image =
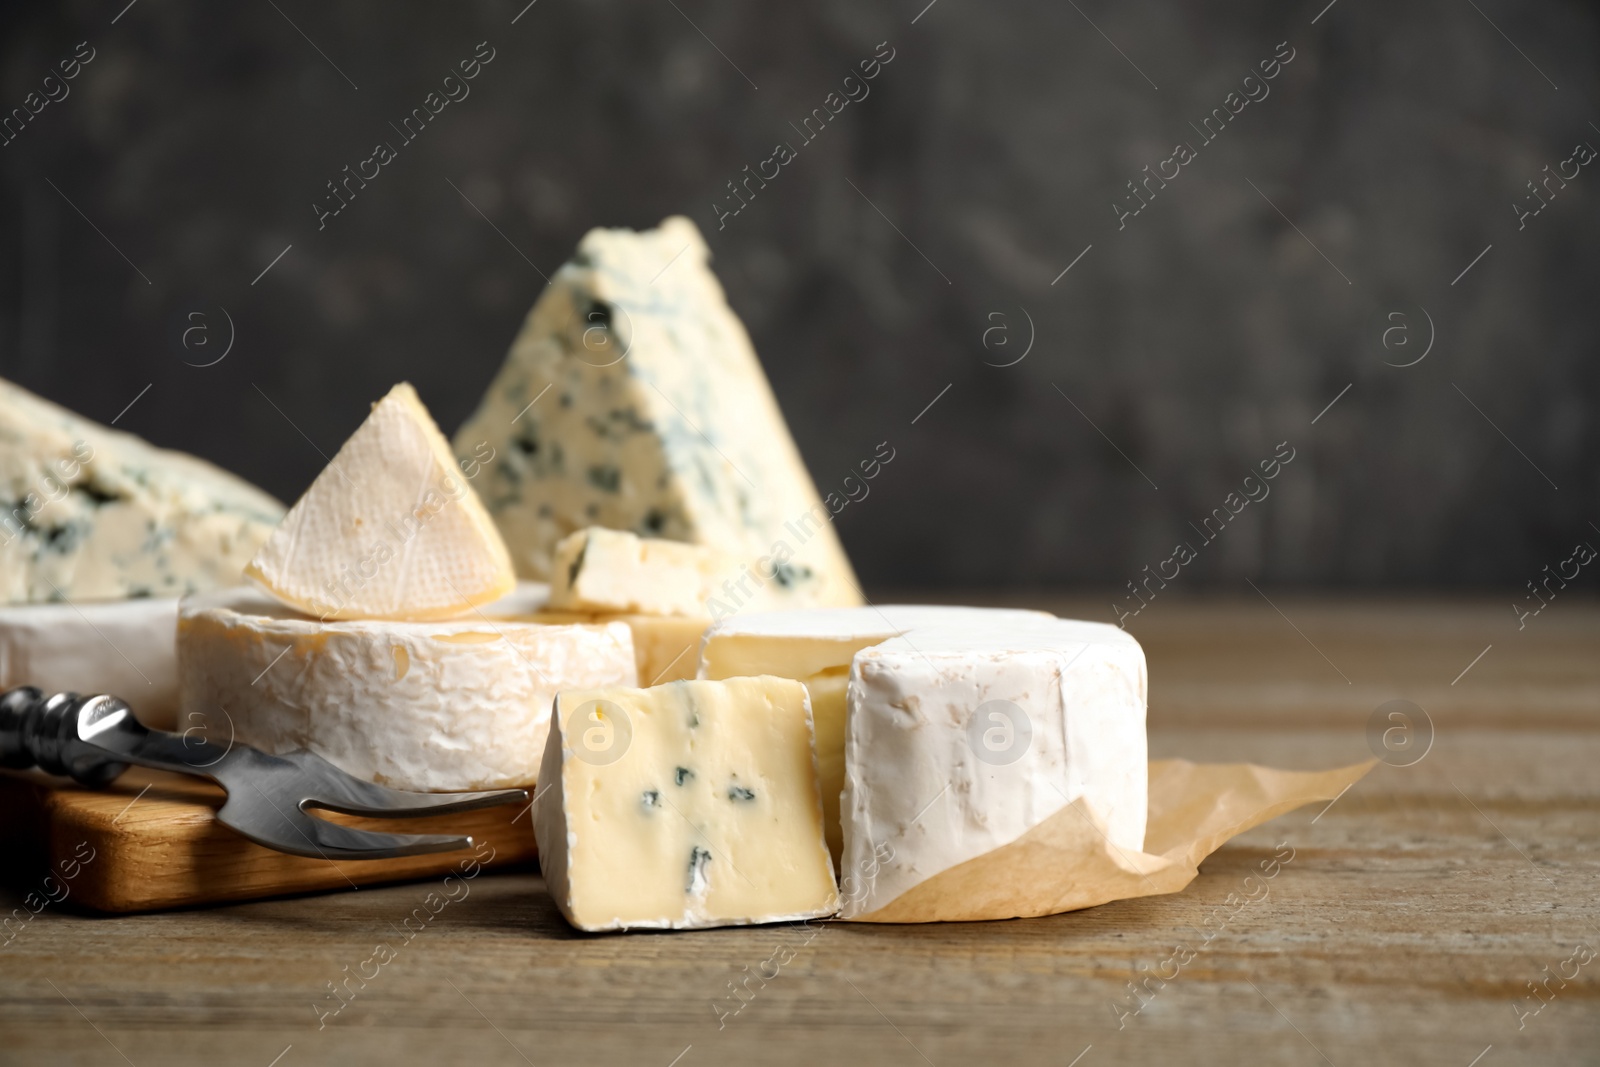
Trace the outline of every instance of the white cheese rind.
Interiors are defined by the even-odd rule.
[[[1055,625],[1005,627],[1007,649],[951,651],[922,631],[909,635],[920,647],[908,647],[903,637],[863,651],[852,666],[842,809],[845,870],[867,870],[879,845],[895,850],[840,914],[845,918],[864,917],[933,875],[1005,845],[1080,797],[1103,818],[1111,845],[1132,852],[1142,850],[1147,814],[1146,667],[1139,644],[1115,626],[1061,620]],[[993,707],[974,728],[974,712]]]
[[[0,554],[0,603],[86,602],[138,598],[165,599],[240,583],[242,568],[284,514],[283,504],[236,477],[191,455],[154,447],[136,436],[86,420],[9,382],[0,379]]]
[[[158,729],[173,729],[176,721],[177,689],[175,641],[179,599],[145,599],[99,603],[0,605],[0,690],[26,685],[36,686],[47,693],[109,694],[125,699],[141,722]]]
[[[549,578],[555,544],[580,528],[600,526],[707,546],[777,567],[806,568],[825,581],[827,604],[859,604],[859,591],[825,505],[819,499],[748,338],[709,267],[709,249],[691,221],[676,216],[650,231],[592,229],[543,292],[478,409],[454,437],[455,452],[468,465],[494,450],[478,484],[523,577]]]
[[[832,865],[823,839],[809,707],[804,687],[790,680],[766,677],[674,683],[653,688],[564,692],[558,697],[541,775],[546,784],[538,800],[535,822],[542,872],[559,909],[573,926],[590,931],[643,928],[676,929],[801,920],[831,914],[839,905]]]
[[[559,689],[637,683],[630,633],[624,624],[542,625],[483,617],[434,622],[360,621],[321,622],[288,610],[250,589],[184,599],[178,626],[179,701],[182,720],[219,744],[232,738],[273,753],[307,747],[353,775],[408,790],[453,791],[525,786],[536,782],[553,700]]]
[[[842,870],[874,872],[860,884],[849,874],[841,918],[864,918],[935,874],[1005,845],[1081,796],[1105,821],[1110,843],[1131,852],[1142,850],[1147,811],[1146,665],[1136,640],[1114,626],[1057,619],[1044,613],[966,608],[889,607],[840,611],[788,612],[730,618],[708,632],[702,654],[702,674],[759,666],[804,677],[837,668],[841,655],[850,663],[841,806]]]

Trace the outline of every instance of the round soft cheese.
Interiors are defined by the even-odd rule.
[[[29,684],[49,693],[109,694],[125,700],[144,724],[161,729],[173,728],[177,698],[175,638],[179,601],[175,598],[144,598],[119,601],[29,604],[0,606],[0,691]]]
[[[638,684],[630,630],[620,622],[550,626],[479,615],[429,622],[354,620],[321,622],[284,607],[256,590],[240,589],[185,598],[179,611],[177,660],[181,725],[220,745],[235,740],[274,754],[306,747],[357,777],[412,791],[462,791],[534,785],[545,742],[554,695],[562,689]]]
[[[1112,625],[1066,620],[1042,612],[958,607],[884,606],[749,614],[726,619],[705,634],[699,673],[707,679],[766,673],[803,680],[811,690],[821,779],[840,827],[830,841],[841,854],[841,917],[867,918],[928,878],[1004,846],[1080,797],[1096,813],[1112,846],[1130,851],[1142,850],[1147,814],[1146,667],[1142,649],[1130,635]]]

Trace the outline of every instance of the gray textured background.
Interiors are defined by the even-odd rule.
[[[733,305],[748,324],[807,461],[825,492],[886,439],[898,456],[838,522],[867,586],[1121,584],[1158,559],[1285,439],[1297,458],[1180,579],[1190,589],[1261,583],[1339,587],[1475,586],[1514,595],[1585,536],[1600,545],[1595,295],[1600,167],[1589,166],[1520,232],[1511,204],[1582,139],[1600,147],[1600,19],[1591,4],[1453,0],[1412,4],[1326,3],[936,2],[762,5],[701,1],[508,0],[457,5],[102,0],[6,9],[0,17],[0,107],[15,107],[83,39],[97,56],[0,154],[0,373],[105,422],[151,385],[117,425],[213,459],[291,500],[392,382],[412,379],[448,433],[473,407],[548,274],[593,224],[643,226],[685,212],[705,230]],[[311,203],[485,39],[497,54],[471,87],[320,233]],[[883,40],[895,59],[725,230],[712,208],[728,180],[762,159]],[[1283,40],[1296,56],[1213,144],[1200,145],[1196,124]],[[1179,139],[1199,147],[1198,159],[1120,232],[1111,204]],[[228,358],[202,370],[226,340],[225,307],[237,330]]]

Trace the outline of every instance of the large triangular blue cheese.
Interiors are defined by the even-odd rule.
[[[820,604],[859,604],[860,593],[832,524],[830,510],[817,495],[749,340],[708,265],[709,251],[693,223],[677,216],[650,231],[592,229],[538,300],[481,405],[454,438],[455,451],[470,472],[483,468],[475,483],[500,528],[522,577],[548,579],[556,543],[591,525],[631,531],[642,536],[700,544],[756,561],[756,576],[745,584],[746,598],[757,580],[815,584]]]

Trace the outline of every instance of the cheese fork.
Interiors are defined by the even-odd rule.
[[[126,703],[110,695],[46,694],[28,685],[0,694],[0,768],[36,767],[92,788],[105,787],[132,764],[210,779],[225,789],[228,798],[216,816],[220,821],[260,845],[285,853],[334,860],[380,859],[472,848],[471,836],[443,834],[391,834],[343,826],[306,814],[309,808],[367,817],[398,818],[449,814],[528,800],[525,789],[431,794],[399,791],[356,778],[305,749],[274,756],[242,744],[219,745],[202,738],[152,730],[137,721]]]

